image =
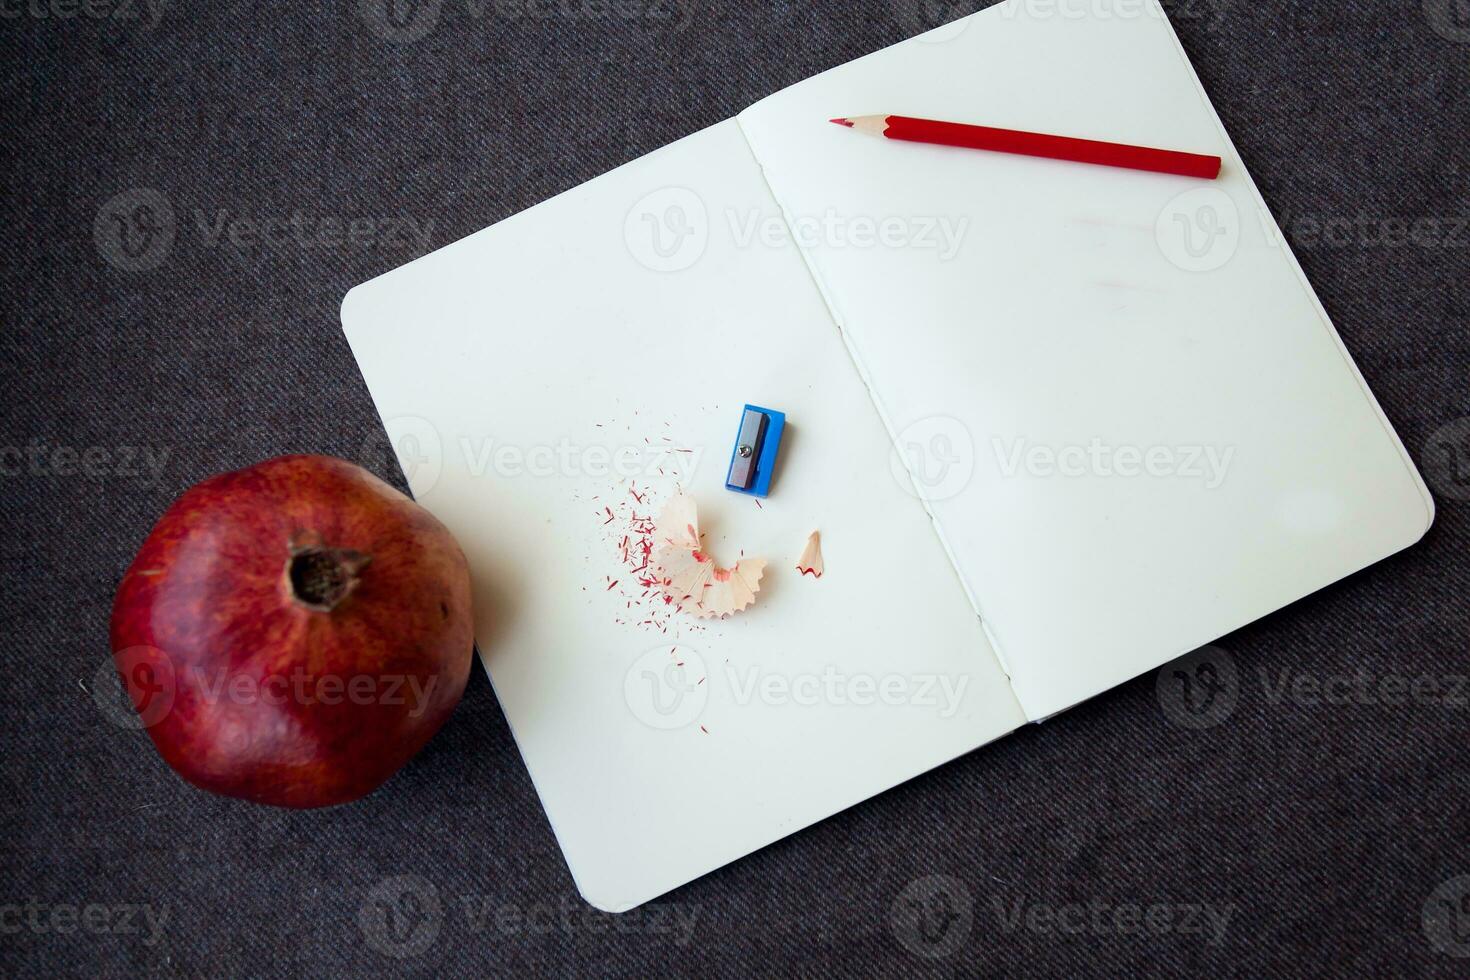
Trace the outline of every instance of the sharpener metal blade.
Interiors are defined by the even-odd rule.
[[[750,409],[745,409],[727,479],[727,486],[749,489],[755,481],[757,464],[762,450],[768,422],[766,414]]]

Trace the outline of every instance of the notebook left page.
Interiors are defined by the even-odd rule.
[[[888,437],[737,125],[728,120],[352,290],[342,304],[344,329],[417,499],[448,525],[468,555],[473,575],[479,650],[580,892],[600,909],[624,910],[1006,733],[1025,719]],[[639,567],[651,519],[678,486],[696,500],[707,549],[722,565],[751,557],[769,560],[754,606],[724,621],[700,621],[668,608]],[[789,418],[772,495],[760,503],[722,488],[744,403],[784,410]],[[826,571],[820,579],[799,575],[794,566],[813,530],[820,531]]]

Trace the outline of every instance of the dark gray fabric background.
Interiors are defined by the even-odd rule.
[[[457,713],[423,754],[368,800],[324,812],[289,813],[206,796],[170,773],[142,732],[119,729],[88,694],[108,653],[107,624],[115,584],[150,526],[179,491],[202,477],[287,451],[340,454],[402,484],[374,438],[379,423],[338,328],[338,301],[349,287],[744,108],[758,97],[967,10],[906,0],[813,4],[695,0],[681,12],[648,0],[544,8],[445,0],[420,40],[389,42],[357,4],[200,3],[155,10],[103,0],[70,17],[68,0],[0,3],[5,158],[1,449],[36,447],[36,466],[3,457],[4,778],[0,974],[42,976],[584,973],[623,976],[1072,974],[1466,975],[1470,962],[1438,950],[1423,915],[1461,895],[1455,876],[1470,874],[1470,708],[1421,694],[1406,705],[1275,696],[1283,679],[1428,677],[1443,691],[1468,670],[1470,495],[1466,430],[1441,428],[1470,415],[1470,229],[1455,225],[1470,213],[1470,10],[1450,0],[1302,4],[1183,0],[1172,7],[1185,47],[1370,385],[1437,491],[1438,522],[1420,545],[1219,642],[1235,664],[1235,707],[1216,726],[1194,731],[1169,720],[1172,677],[1147,676],[770,847],[671,894],[659,906],[694,922],[689,934],[650,917],[585,915],[491,689],[478,669]],[[223,211],[230,218],[409,219],[428,232],[421,242],[237,246],[207,231]],[[118,193],[153,188],[174,209],[176,237],[151,270],[127,271],[111,259],[98,212]],[[1010,915],[1023,908],[1234,906],[1225,935],[1125,932],[1109,914],[1073,935]],[[440,902],[419,924],[424,951],[400,958],[370,915],[399,874]],[[109,925],[58,935],[51,907],[106,905]],[[120,908],[135,904],[167,918],[158,934],[124,931]],[[905,929],[909,897],[933,897],[930,939]],[[1444,223],[1409,243],[1394,238],[1395,221]],[[137,448],[165,456],[154,478],[127,459]],[[92,449],[92,473],[69,473],[67,451]],[[1337,218],[1353,223],[1325,240],[1314,228]]]

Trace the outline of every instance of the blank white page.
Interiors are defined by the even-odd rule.
[[[806,254],[892,431],[931,488],[930,508],[1029,718],[1047,717],[1283,606],[1418,540],[1432,519],[1432,502],[1268,214],[1157,4],[1030,4],[1013,1],[817,76],[758,103],[738,118],[789,221],[811,229]],[[1225,159],[1222,179],[1214,182],[873,138],[826,123],[829,116],[908,115],[1217,154]],[[967,225],[953,255],[927,224]]]
[[[749,239],[740,229],[779,229],[781,218],[733,119],[680,141],[353,290],[343,302],[343,327],[418,500],[447,524],[467,553],[473,577],[477,639],[492,682],[581,894],[599,909],[625,910],[1018,727],[1026,721],[920,502],[891,473],[888,437],[795,246],[775,234]],[[653,513],[674,488],[676,471],[699,505],[710,551],[725,565],[744,555],[770,560],[756,605],[721,623],[663,616],[641,596],[618,552],[620,520],[605,525],[601,511]],[[723,489],[726,465],[745,401],[788,412],[789,425],[772,495],[761,503]],[[812,529],[821,531],[827,571],[820,580],[800,576],[794,566]],[[638,473],[622,481],[612,468],[632,449]]]

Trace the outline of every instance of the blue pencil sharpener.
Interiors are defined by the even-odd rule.
[[[768,494],[785,423],[785,413],[747,404],[744,408],[740,426],[732,453],[726,483],[727,490],[764,497]]]

